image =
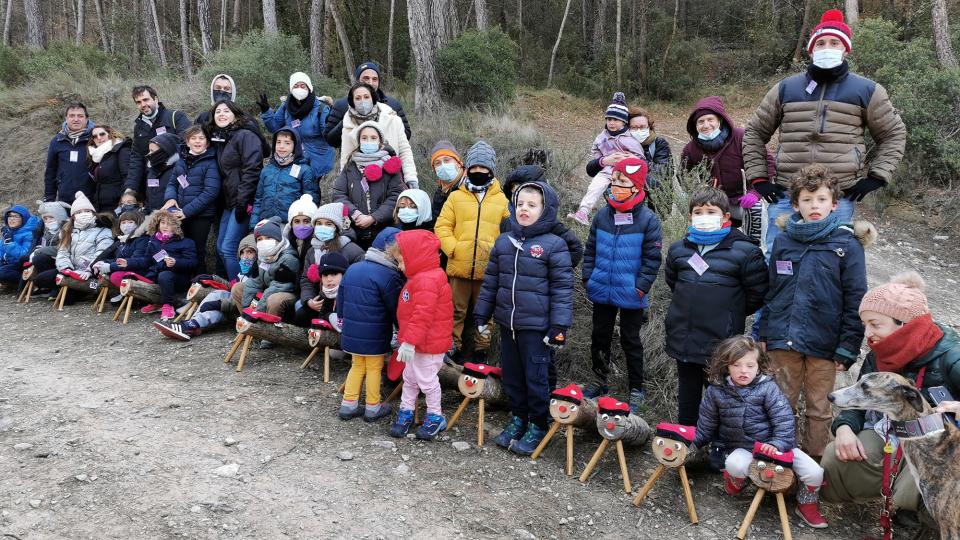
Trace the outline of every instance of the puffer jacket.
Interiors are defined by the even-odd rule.
[[[382,230],[393,223],[393,213],[399,194],[406,188],[400,173],[390,174],[383,170],[383,176],[377,181],[373,182],[365,181],[363,174],[355,163],[351,162],[339,174],[333,186],[333,201],[343,203],[347,208],[348,214],[352,216],[355,211],[372,216],[376,222],[367,229],[353,228],[359,240],[364,240],[368,242]],[[369,187],[366,191],[363,186],[364,182]]]
[[[319,243],[314,238],[303,259],[302,270],[299,282],[300,288],[300,299],[304,304],[309,300],[317,297],[319,292],[315,283],[309,280],[306,270],[312,265],[319,264],[321,256],[334,251],[324,251],[315,247],[314,242]],[[349,265],[360,262],[364,259],[364,251],[346,235],[338,235],[339,250],[335,250],[345,257]]]
[[[605,129],[598,134],[593,143],[591,151],[591,156],[594,161],[617,152],[628,153],[645,160],[645,155],[641,143],[632,136],[629,130],[617,135],[612,135]],[[612,165],[602,167],[601,171],[607,174],[612,173],[613,167]]]
[[[227,140],[215,143],[217,151],[217,159],[220,170],[221,180],[221,199],[224,203],[224,208],[230,209],[252,207],[254,200],[263,164],[260,142],[255,133],[251,131],[244,126],[230,131]]]
[[[28,255],[33,248],[37,240],[37,235],[41,222],[40,217],[31,215],[28,209],[20,205],[15,205],[3,212],[2,240],[0,244],[0,264],[8,265],[12,264],[19,265]],[[11,213],[19,214],[22,220],[21,226],[16,229],[10,229],[6,224],[6,216]]]
[[[93,196],[94,188],[87,165],[87,145],[94,123],[88,120],[86,130],[75,140],[70,139],[67,133],[66,121],[62,124],[61,129],[53,138],[48,147],[44,178],[44,201],[52,201],[59,200],[72,204],[76,192],[81,191],[89,198]]]
[[[858,311],[860,302],[867,289],[864,248],[876,238],[876,229],[867,222],[856,222],[853,226],[842,225],[824,239],[810,243],[801,242],[784,233],[777,235],[769,260],[769,288],[762,313],[759,333],[760,341],[766,341],[768,350],[794,350],[813,357],[841,362],[848,367],[853,364],[860,349],[864,334]],[[791,216],[786,214],[777,223],[782,229]]]
[[[452,343],[453,321],[453,307],[452,292],[444,271],[440,268],[439,251],[439,241],[432,232],[424,230],[415,230],[397,233],[396,242],[404,261],[404,270],[407,280],[400,293],[397,310],[398,328],[398,342],[412,344],[417,352],[428,354],[442,354],[449,350]]]
[[[752,450],[755,442],[770,444],[783,453],[796,448],[795,418],[788,401],[772,377],[760,373],[751,384],[743,387],[737,386],[727,378],[722,385],[711,384],[705,391],[701,402],[694,444],[697,448],[704,448],[709,442],[714,442],[719,446],[730,450],[738,448]]]
[[[413,187],[419,187],[418,177],[412,149],[404,131],[405,127],[401,119],[392,108],[383,103],[378,103],[380,113],[375,122],[383,135],[386,144],[395,150],[402,163],[402,174],[404,182]],[[362,124],[358,125],[352,115],[347,112],[342,122],[342,140],[340,154],[340,165],[341,171],[349,166],[351,153],[359,147],[358,135],[357,130]]]
[[[617,225],[615,221],[617,212],[610,205],[606,205],[598,211],[592,222],[584,255],[582,278],[585,282],[589,299],[593,303],[616,306],[623,309],[645,309],[649,306],[648,294],[656,278],[662,262],[662,235],[659,218],[643,203],[639,203],[629,213],[631,224]],[[642,298],[637,294],[638,289],[644,293]]]
[[[816,84],[809,68],[807,72],[788,77],[773,87],[766,95],[748,123],[743,141],[743,151],[747,180],[773,178],[763,166],[765,145],[779,129],[779,145],[775,153],[776,176],[780,184],[787,186],[790,180],[802,167],[812,164],[826,165],[837,176],[841,189],[849,188],[868,175],[889,184],[896,168],[904,154],[907,132],[904,124],[890,100],[886,90],[880,84],[842,69],[832,82]],[[868,165],[865,138],[866,129],[876,144]]]
[[[168,134],[176,136],[179,144],[179,136],[193,124],[183,111],[167,109],[162,102],[158,102],[158,113],[153,121],[148,120],[140,113],[134,121],[132,144],[126,186],[138,193],[144,193],[144,183],[148,177],[146,156],[149,151],[149,142],[159,135]]]
[[[511,214],[514,210],[512,198],[515,188],[522,184],[532,182],[541,182],[549,185],[542,167],[535,165],[523,165],[511,171],[503,185],[504,194],[508,197],[508,207]],[[578,266],[583,259],[584,246],[578,236],[563,223],[557,220],[551,232],[560,237],[566,242],[571,259],[571,263],[574,268]],[[510,232],[511,224],[509,220],[504,220],[501,224],[501,233]]]
[[[282,129],[292,130],[298,135],[298,147],[302,144],[302,151],[312,170],[313,177],[317,179],[321,178],[333,168],[335,153],[334,148],[329,145],[323,134],[326,121],[331,109],[329,102],[314,96],[314,105],[312,110],[301,120],[295,118],[287,112],[286,102],[282,103],[276,110],[270,109],[259,115],[265,126],[271,133],[275,134]]]
[[[154,141],[165,152],[170,156],[161,169],[154,169],[147,159],[146,164],[146,179],[142,185],[134,190],[138,193],[143,193],[144,211],[147,215],[163,207],[166,201],[166,190],[170,183],[176,183],[176,170],[174,166],[180,159],[178,149],[179,139],[175,134],[166,133],[156,137]],[[128,183],[126,188],[130,189],[132,185]]]
[[[446,271],[449,276],[473,280],[482,280],[489,260],[490,251],[499,234],[501,222],[510,216],[508,202],[502,191],[498,180],[494,179],[482,199],[463,184],[450,194],[437,219],[434,230],[441,243],[441,249],[448,258]]]
[[[930,352],[910,362],[897,373],[914,381],[918,379],[920,370],[924,367],[921,392],[928,403],[932,403],[928,389],[939,386],[945,386],[956,400],[960,395],[960,337],[955,330],[945,325],[938,324],[944,335]],[[840,426],[847,425],[857,434],[864,429],[866,420],[866,410],[846,410],[840,412],[832,424],[832,431],[834,435]],[[877,372],[875,353],[869,352],[860,368],[858,380],[867,374]]]
[[[70,269],[78,271],[89,271],[92,263],[96,261],[105,250],[109,249],[114,242],[111,229],[99,222],[84,230],[74,229],[71,234],[71,242],[68,248],[59,248],[56,255],[56,266],[59,271]]]
[[[404,279],[395,264],[376,249],[370,249],[363,261],[350,265],[342,279],[337,298],[337,317],[342,324],[341,341],[341,350],[354,354],[367,355],[378,355],[390,353],[393,327],[396,321],[397,306]]]
[[[249,306],[256,298],[256,294],[262,292],[262,297],[258,302],[258,306],[265,306],[270,295],[279,292],[296,294],[298,285],[297,280],[300,270],[300,261],[294,248],[288,247],[280,253],[275,261],[265,268],[262,264],[258,263],[258,276],[245,282],[242,300],[244,306]]]
[[[131,140],[127,138],[116,144],[104,155],[99,163],[90,162],[90,175],[94,183],[94,192],[90,200],[98,211],[111,211],[116,207],[123,193],[125,181],[127,177],[131,148]]]
[[[139,228],[129,236],[115,242],[113,251],[109,254],[105,253],[101,256],[101,260],[110,264],[110,272],[125,271],[129,271],[129,267],[122,268],[117,265],[116,259],[124,259],[128,261],[137,258],[143,258],[147,249],[148,237],[144,235],[144,231]]]
[[[289,207],[304,194],[310,194],[316,204],[320,201],[320,191],[315,170],[311,165],[313,163],[304,156],[304,147],[297,132],[290,128],[280,128],[274,135],[274,144],[271,150],[271,157],[261,172],[254,202],[251,223],[257,223],[261,220],[277,216],[286,224]],[[274,158],[276,136],[280,133],[288,133],[294,137],[294,161],[282,168]]]
[[[161,271],[171,271],[191,277],[198,264],[196,248],[193,240],[182,237],[182,233],[178,231],[173,238],[163,243],[154,236],[146,236],[147,240],[142,250],[138,252],[131,258],[127,260],[128,266],[120,270],[136,272],[151,280],[156,280]],[[168,267],[162,258],[158,261],[154,257],[158,255],[163,251],[168,256],[176,260],[173,267]]]
[[[349,103],[347,97],[342,97],[335,102],[330,113],[327,117],[324,131],[324,135],[328,143],[332,146],[338,148],[341,146],[342,140],[343,120],[349,109]],[[410,141],[412,133],[406,114],[400,102],[391,96],[387,96],[381,89],[377,89],[378,103],[387,105],[399,116],[402,121],[406,137]]]
[[[524,227],[517,222],[514,214],[510,216],[511,232],[498,236],[490,255],[480,294],[474,309],[474,315],[478,326],[486,324],[491,317],[504,328],[545,332],[552,329],[566,330],[572,325],[573,309],[573,273],[566,241],[551,232],[556,222],[559,200],[554,190],[544,183],[537,182],[520,185],[533,185],[543,193],[545,201],[543,213],[534,224]]]
[[[767,265],[757,242],[734,228],[720,243],[704,254],[699,254],[698,246],[687,239],[679,240],[670,246],[665,263],[665,281],[673,293],[665,318],[666,336],[665,342],[667,355],[677,360],[707,365],[712,351],[718,342],[744,332],[746,316],[753,313],[762,306],[768,287]],[[696,253],[708,267],[700,275],[689,262]]]
[[[181,145],[179,149],[180,159],[174,165],[173,180],[169,181],[166,187],[165,200],[175,199],[187,220],[194,217],[213,219],[216,215],[216,205],[221,186],[219,169],[217,163],[215,149],[211,147],[201,155],[191,155],[186,145]]]

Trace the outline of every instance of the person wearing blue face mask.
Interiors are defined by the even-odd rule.
[[[408,189],[399,194],[397,206],[394,212],[394,226],[404,231],[419,229],[432,231],[434,226],[430,197],[426,192],[418,189]]]
[[[432,202],[432,216],[434,220],[438,217],[446,201],[452,192],[456,190],[463,179],[465,174],[463,159],[452,143],[446,140],[441,140],[436,142],[431,150],[431,165],[436,177],[437,186],[434,192]]]

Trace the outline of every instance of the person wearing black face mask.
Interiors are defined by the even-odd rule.
[[[213,105],[220,101],[225,101],[236,102],[238,98],[237,86],[233,78],[229,75],[225,73],[221,73],[214,76],[211,82],[210,91],[210,103]],[[271,147],[263,136],[259,123],[255,119],[249,118],[244,127],[244,128],[255,133],[260,140],[262,153],[265,158],[270,155]],[[202,111],[198,114],[194,123],[198,125],[208,125],[210,117],[210,111],[207,109]]]
[[[147,215],[154,210],[159,209],[164,205],[166,186],[174,175],[174,165],[179,159],[177,148],[181,140],[177,135],[170,133],[165,133],[154,137],[149,141],[147,153],[144,157],[146,162],[145,173],[146,178],[142,193],[133,190],[128,187],[121,200],[139,196],[144,203],[144,211]]]

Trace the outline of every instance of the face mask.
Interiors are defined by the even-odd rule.
[[[435,168],[436,175],[442,182],[449,182],[455,180],[459,175],[459,169],[455,163],[444,163]]]
[[[360,149],[361,153],[366,154],[371,154],[375,153],[379,151],[380,147],[379,143],[361,142],[360,145]]]
[[[721,133],[721,129],[717,128],[716,130],[708,134],[698,133],[698,137],[700,140],[709,141],[716,139]]]
[[[812,55],[813,64],[817,67],[824,69],[830,69],[839,66],[843,61],[843,57],[844,51],[835,49],[821,49],[823,50],[814,51]]]
[[[721,228],[723,221],[723,216],[713,215],[700,215],[691,217],[691,225],[697,230],[705,232],[711,232],[719,230]]]
[[[331,287],[321,287],[322,294],[327,298],[330,299],[336,298],[338,292],[339,286],[335,286]]]
[[[169,156],[166,152],[161,149],[157,151],[147,155],[147,159],[151,167],[152,168],[158,170],[166,168],[166,162]]]
[[[402,208],[398,210],[398,217],[401,222],[406,223],[412,223],[416,222],[419,217],[419,213],[418,209],[410,208]]]
[[[213,90],[212,95],[214,103],[221,101],[232,101],[232,93],[227,91],[219,90]]]
[[[253,267],[254,259],[250,258],[242,258],[238,260],[240,268],[242,274],[248,274]]]
[[[481,171],[474,172],[469,172],[467,176],[470,182],[474,185],[479,186],[483,186],[487,184],[491,181],[493,176],[492,173]]]
[[[314,228],[314,235],[319,241],[324,242],[328,241],[334,238],[336,230],[335,226],[323,225],[316,225]]]
[[[295,237],[301,240],[309,238],[313,231],[313,227],[309,225],[297,225],[292,228]]]
[[[369,114],[373,109],[374,106],[372,101],[359,101],[354,104],[356,110],[360,115],[365,116]]]
[[[308,96],[309,92],[307,89],[300,88],[296,88],[291,91],[291,95],[299,101],[303,100]]]
[[[257,249],[259,253],[263,254],[268,253],[272,253],[278,242],[277,240],[270,238],[262,240],[256,242]]]
[[[613,200],[617,202],[623,202],[627,200],[633,196],[633,190],[634,189],[620,186],[615,186],[611,185],[608,189],[609,193],[609,197]]]
[[[94,224],[96,218],[94,214],[89,212],[85,212],[74,215],[74,222],[75,228],[82,230],[87,228]]]
[[[154,236],[158,241],[162,242],[166,242],[173,238],[173,233],[167,233],[159,231],[157,231]]]
[[[119,228],[121,232],[125,235],[129,235],[137,229],[138,225],[134,222],[125,222],[120,224]]]
[[[60,228],[60,224],[55,220],[53,220],[48,222],[44,222],[45,229],[51,233],[56,233]]]
[[[650,131],[648,127],[643,129],[631,130],[631,134],[637,141],[643,143],[650,135]]]

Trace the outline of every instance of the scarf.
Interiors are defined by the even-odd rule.
[[[148,115],[141,113],[141,117],[145,120],[152,124],[153,121],[158,117],[159,111],[159,103],[157,107],[156,107],[151,115]]]
[[[826,69],[818,67],[812,63],[808,66],[807,73],[810,78],[818,83],[818,85],[827,84],[837,81],[849,72],[849,67],[848,63],[845,59],[841,64],[833,68]]]
[[[92,148],[88,148],[88,152],[92,161],[99,164],[104,156],[113,148],[116,143],[120,142],[118,138],[117,140],[109,140],[98,146]]]
[[[788,221],[784,232],[793,239],[800,242],[807,243],[818,241],[829,236],[838,228],[842,225],[836,212],[832,212],[825,218],[821,220],[812,222],[805,222],[799,212],[795,212]]]
[[[295,119],[302,120],[311,112],[315,104],[315,94],[311,91],[304,99],[302,102],[298,102],[292,95],[288,96],[287,100],[285,101],[288,113]]]
[[[608,135],[612,137],[616,137],[627,132],[629,128],[629,126],[625,124],[624,127],[619,130],[615,131],[612,131],[606,128],[607,127],[604,128]]]
[[[617,212],[630,212],[645,199],[645,192],[641,188],[634,196],[622,201],[617,201],[612,198],[610,186],[605,192],[605,197],[609,205]]]
[[[361,115],[352,107],[348,108],[349,113],[357,126],[367,121],[378,121],[380,112],[379,103],[376,103],[368,115]]]
[[[367,154],[363,153],[358,150],[351,155],[351,159],[361,171],[368,165],[375,164],[382,167],[384,162],[390,157],[389,153],[384,148],[372,154]]]
[[[702,231],[697,229],[692,226],[688,226],[688,230],[687,239],[694,244],[707,246],[717,244],[723,240],[731,232],[731,222],[726,222],[723,227],[715,231]]]
[[[223,142],[228,141],[231,136],[232,132],[238,129],[238,123],[234,122],[224,127],[213,125],[210,133],[212,142]]]
[[[721,127],[721,132],[714,140],[703,140],[698,137],[694,139],[699,147],[705,152],[712,153],[719,151],[724,145],[731,132],[730,128],[724,123]]]
[[[898,372],[912,361],[929,353],[944,335],[943,331],[932,321],[932,314],[926,313],[905,324],[897,330],[879,342],[867,344],[875,354],[878,371]]]
[[[264,271],[269,270],[270,265],[276,261],[281,253],[289,246],[289,241],[285,233],[282,240],[276,244],[273,250],[268,251],[262,250],[258,250],[258,259],[260,266]]]
[[[651,129],[648,138],[641,143],[644,148],[649,147],[656,140],[657,136],[656,132],[655,131]],[[722,137],[722,132],[721,135]]]
[[[295,157],[293,153],[289,154],[285,157],[280,157],[278,154],[274,153],[273,157],[274,161],[277,165],[281,167],[285,167],[293,162]]]

